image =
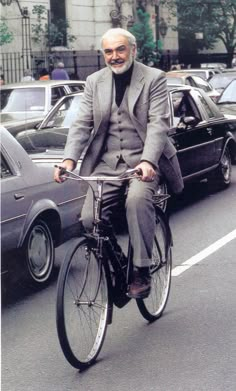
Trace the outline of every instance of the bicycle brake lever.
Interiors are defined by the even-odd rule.
[[[56,165],[54,165],[54,167],[59,169],[60,171],[60,176],[63,175],[67,174],[66,173],[66,169],[64,167]]]

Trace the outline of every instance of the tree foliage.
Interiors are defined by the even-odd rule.
[[[145,64],[154,66],[158,66],[157,65],[159,61],[159,57],[156,52],[156,45],[154,41],[152,30],[149,24],[150,15],[146,12],[140,8],[137,11],[138,21],[128,30],[136,37],[138,53],[137,58]]]
[[[13,34],[9,29],[5,21],[3,20],[1,20],[0,23],[0,46],[4,46],[2,45],[10,43],[12,42],[14,38]]]
[[[236,0],[161,0],[161,4],[168,8],[171,15],[179,17],[178,18],[177,26],[173,24],[172,28],[177,31],[191,43],[196,45],[196,33],[203,32],[203,39],[197,40],[198,49],[212,49],[214,46],[217,40],[222,41],[229,55],[232,56],[236,48]]]
[[[70,27],[68,21],[63,19],[59,19],[54,23],[48,21],[47,14],[47,10],[45,6],[41,5],[33,5],[32,13],[36,15],[36,23],[32,25],[32,37],[33,41],[40,44],[43,42],[45,46],[49,48],[55,46],[66,46],[67,42],[73,42],[76,38],[74,35],[68,34],[68,28]]]

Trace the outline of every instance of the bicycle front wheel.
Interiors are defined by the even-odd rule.
[[[106,333],[108,316],[108,288],[104,268],[96,258],[91,248],[90,240],[81,237],[70,249],[67,254],[64,263],[62,264],[58,280],[57,291],[57,319],[57,330],[60,344],[65,357],[72,366],[79,369],[84,369],[93,363],[96,359],[102,347]]]
[[[145,299],[137,299],[137,304],[141,314],[147,320],[151,322],[159,318],[162,314],[166,306],[168,300],[171,282],[171,273],[172,259],[171,248],[172,242],[170,228],[164,213],[158,206],[156,209],[156,229],[153,247],[151,269],[150,267],[151,275],[151,291],[149,296]]]

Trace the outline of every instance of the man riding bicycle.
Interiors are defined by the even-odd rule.
[[[119,175],[128,168],[140,169],[142,173],[141,180],[132,179],[128,185],[121,182],[105,182],[104,187],[102,217],[107,226],[111,226],[112,213],[125,196],[125,207],[129,233],[133,249],[133,259],[134,271],[128,294],[131,298],[145,298],[150,294],[151,282],[149,271],[151,260],[155,226],[155,216],[152,198],[160,179],[160,175],[164,176],[172,191],[179,194],[183,188],[183,182],[175,148],[168,138],[169,122],[170,114],[165,73],[157,69],[149,67],[135,60],[136,52],[136,38],[129,32],[120,28],[115,28],[107,31],[103,36],[101,41],[105,62],[107,67],[91,75],[87,79],[83,98],[80,104],[79,115],[69,131],[64,154],[64,162],[60,165],[70,171],[76,168],[77,161],[86,147],[86,151],[80,169],[80,176]],[[92,204],[93,200],[92,191],[88,191],[82,211],[82,220],[84,227],[88,230],[92,230],[93,212]],[[60,170],[56,168],[54,177],[57,182],[61,182]]]

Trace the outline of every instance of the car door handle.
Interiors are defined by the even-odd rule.
[[[208,134],[209,134],[211,137],[213,133],[213,129],[208,127],[206,129]]]
[[[24,198],[24,194],[19,193],[15,193],[14,196],[15,200],[23,199]]]

